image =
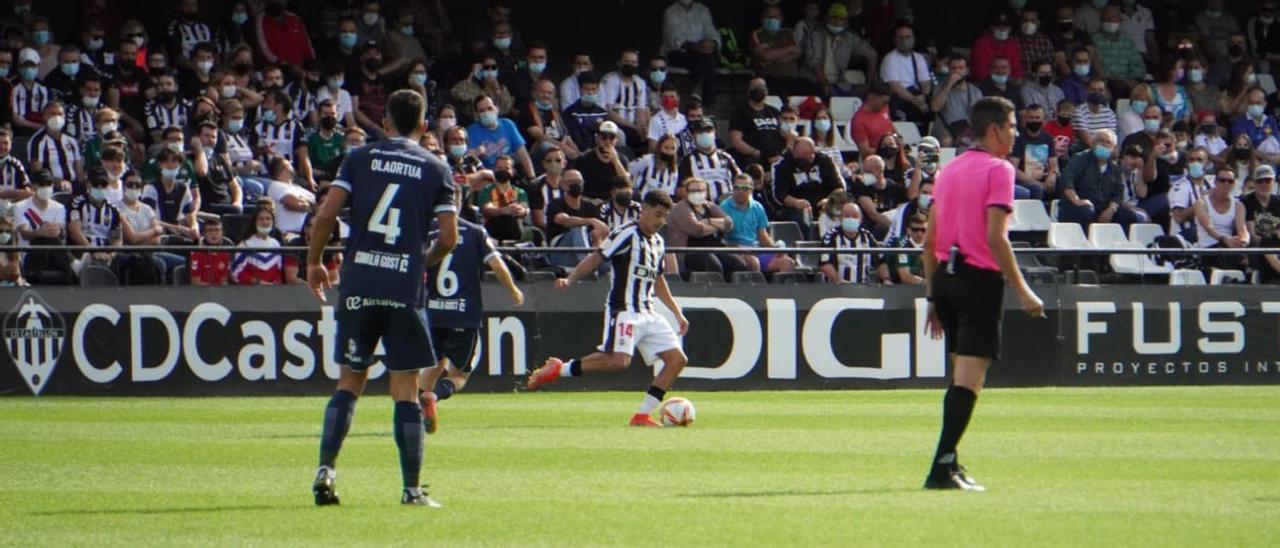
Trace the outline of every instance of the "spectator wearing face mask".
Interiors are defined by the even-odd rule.
[[[578,75],[580,96],[566,108],[564,112],[565,124],[569,135],[579,150],[586,151],[595,145],[595,133],[603,123],[608,121],[609,113],[604,107],[598,77],[589,72]]]
[[[808,137],[798,138],[789,153],[773,166],[773,188],[772,197],[775,202],[783,206],[779,213],[782,220],[796,222],[806,234],[812,232],[812,217],[819,201],[828,196],[834,191],[844,187],[844,183],[834,162],[827,155],[818,155],[814,142]]]
[[[337,113],[337,109],[332,101],[327,99],[319,103],[320,124],[318,128],[307,137],[307,150],[310,162],[312,166],[325,166],[343,152],[344,138]],[[318,180],[330,181],[334,174],[326,171],[321,167],[315,175]]]
[[[646,78],[649,84],[649,92],[650,102],[649,107],[652,112],[658,112],[662,110],[661,99],[661,88],[667,83],[668,69],[666,58],[660,55],[657,55],[650,58],[645,73]]]
[[[976,39],[971,46],[970,72],[974,81],[985,81],[992,72],[993,62],[997,59],[1005,59],[1009,64],[1009,71],[1006,75],[1020,80],[1024,74],[1018,40],[1012,36],[1012,21],[1005,12],[998,12],[991,20],[988,26],[988,31]]]
[[[315,101],[318,106],[325,101],[331,101],[335,108],[335,114],[341,127],[357,127],[356,110],[352,94],[345,88],[345,73],[342,67],[336,64],[331,64],[325,69],[322,84],[315,92]]]
[[[820,107],[814,112],[812,122],[809,129],[808,136],[814,140],[818,153],[829,157],[835,162],[842,178],[847,179],[850,174],[849,167],[845,165],[842,153],[837,145],[835,124],[829,110],[825,107]]]
[[[891,95],[889,106],[892,110],[894,119],[902,119],[919,124],[926,122],[933,111],[930,107],[929,99],[933,94],[933,75],[930,71],[929,62],[924,55],[915,52],[915,34],[911,26],[905,23],[896,25],[894,32],[894,50],[884,55],[880,65],[880,79],[890,87]],[[874,86],[871,93],[875,93]]]
[[[1066,99],[1065,92],[1054,82],[1053,63],[1046,61],[1040,61],[1033,65],[1032,71],[1027,79],[1022,85],[1020,89],[1022,105],[1040,105],[1047,108],[1052,108]]]
[[[1280,126],[1274,117],[1267,113],[1265,94],[1260,88],[1253,88],[1248,92],[1246,112],[1234,121],[1231,130],[1231,135],[1234,139],[1241,135],[1247,135],[1253,146],[1262,156],[1265,161],[1270,164],[1280,163]]]
[[[873,249],[881,246],[871,232],[863,228],[862,212],[857,205],[850,203],[844,205],[841,212],[841,222],[823,237],[824,248],[832,250],[820,256],[821,265],[820,270],[829,282],[838,285],[850,284],[873,285],[882,280],[886,281],[890,280],[887,266],[879,261],[875,255],[867,253],[842,253],[841,251],[856,249]]]
[[[1051,75],[1054,62],[1054,46],[1041,23],[1039,10],[1028,7],[1019,12],[1020,33],[1018,37],[1020,60],[1024,70],[1032,71],[1037,70],[1040,63],[1049,63]],[[1051,102],[1040,102],[1040,104],[1054,104]],[[1035,78],[1034,73],[1029,79]]]
[[[701,88],[702,100],[710,104],[714,104],[717,88],[717,79],[714,73],[718,64],[717,53],[721,47],[721,37],[713,22],[711,12],[707,6],[693,0],[676,0],[663,13],[661,53],[667,57],[671,64],[685,68],[691,72]]]
[[[1241,135],[1236,137],[1231,147],[1224,151],[1225,159],[1222,163],[1215,162],[1215,165],[1224,165],[1236,173],[1237,185],[1233,192],[1233,196],[1238,196],[1244,192],[1246,179],[1250,177],[1256,168],[1262,165],[1268,165],[1262,163],[1263,155],[1253,148],[1246,135]]]
[[[1123,80],[1130,83],[1140,81],[1147,72],[1145,64],[1138,50],[1129,35],[1122,31],[1122,13],[1119,5],[1108,5],[1102,11],[1100,29],[1091,36],[1097,54],[1098,66],[1097,74],[1109,79]]]
[[[819,87],[823,95],[851,95],[854,91],[854,84],[846,79],[845,70],[855,58],[866,75],[878,75],[878,60],[875,49],[860,36],[849,29],[847,6],[834,2],[828,10],[826,25],[814,26],[806,35],[803,57],[810,80]],[[781,12],[774,6],[775,16],[771,17],[768,10],[764,20],[766,27],[773,21],[781,22]]]
[[[117,247],[121,244],[124,231],[122,227],[120,211],[107,200],[107,181],[105,175],[99,170],[90,180],[86,192],[76,195],[67,209],[67,225],[68,243],[72,245],[105,248]],[[111,251],[104,249],[100,251],[86,252],[72,263],[72,268],[77,274],[90,263],[110,267],[115,257]]]
[[[197,0],[181,0],[178,4],[177,17],[170,21],[165,32],[165,43],[169,56],[176,60],[175,64],[186,70],[194,69],[194,63],[192,57],[197,44],[210,42],[215,38],[212,29],[205,23],[199,19],[199,6]]]
[[[63,131],[66,125],[65,111],[61,103],[54,101],[47,104],[44,111],[45,126],[33,135],[28,143],[28,163],[32,171],[48,170],[56,180],[77,182],[83,189],[84,175],[82,159],[79,146],[74,139]],[[64,184],[59,190],[71,190]]]
[[[276,91],[267,95],[262,107],[262,116],[254,131],[255,144],[257,155],[262,164],[269,166],[274,158],[282,158],[297,165],[298,173],[310,188],[315,189],[309,153],[306,131],[302,123],[291,117],[292,103],[286,92]]]
[[[51,98],[69,104],[77,99],[76,94],[84,78],[94,72],[90,69],[81,71],[80,49],[72,43],[61,47],[57,56],[58,68],[44,77],[44,85],[48,88]]]
[[[543,174],[534,179],[528,187],[530,218],[535,227],[546,233],[548,221],[547,214],[548,207],[562,196],[566,185],[563,183],[565,171],[567,164],[564,152],[558,149],[551,149],[542,157]]]
[[[1131,210],[1123,207],[1124,197],[1123,168],[1114,156],[1117,145],[1113,131],[1104,129],[1097,132],[1092,148],[1072,157],[1058,182],[1058,189],[1062,197],[1059,207],[1058,222],[1075,222],[1085,228],[1094,222],[1107,223],[1118,223],[1125,227],[1139,220]]]
[[[1213,59],[1225,58],[1230,54],[1229,45],[1231,35],[1240,33],[1240,28],[1238,22],[1230,12],[1224,11],[1224,0],[1207,0],[1205,10],[1199,13],[1195,19],[1196,28],[1205,41],[1209,55]]]
[[[295,13],[286,10],[286,0],[267,0],[265,10],[255,17],[255,27],[261,54],[268,63],[289,65],[300,68],[306,60],[315,59],[315,54],[307,29],[305,21]]]
[[[396,71],[404,69],[407,65],[415,60],[428,59],[428,55],[414,34],[416,31],[413,13],[406,8],[402,8],[395,16],[395,22],[394,29],[390,29],[384,35],[387,58],[394,59],[389,68]]]
[[[191,107],[190,102],[179,97],[176,81],[173,73],[163,69],[158,73],[153,74],[157,92],[155,99],[148,101],[144,109],[146,121],[146,130],[150,133],[153,143],[162,140],[162,131],[168,127],[185,127],[187,123],[188,113]]]
[[[659,138],[654,152],[643,156],[629,164],[628,172],[636,187],[636,195],[643,196],[653,190],[660,190],[677,201],[683,199],[682,190],[679,183],[678,139],[673,135],[667,134]]]
[[[89,74],[82,79],[79,90],[79,95],[66,109],[67,124],[64,131],[73,138],[84,149],[89,141],[97,137],[99,132],[97,121],[102,103],[103,82],[97,74]],[[88,162],[86,157],[86,166],[91,167]]]
[[[695,148],[682,158],[680,165],[680,180],[684,181],[691,177],[699,179],[708,185],[708,199],[715,201],[729,194],[732,181],[741,171],[737,163],[729,153],[717,147],[715,124],[710,120],[704,118],[695,122],[690,122],[689,128],[693,135]]]
[[[649,119],[647,138],[649,151],[654,151],[664,136],[669,135],[677,135],[684,131],[688,124],[686,117],[679,111],[680,101],[679,91],[673,83],[663,83],[660,89],[660,107],[654,115]]]
[[[1195,215],[1195,204],[1211,190],[1215,176],[1211,173],[1212,165],[1208,161],[1207,151],[1197,148],[1188,152],[1186,157],[1185,176],[1174,181],[1168,196],[1170,212],[1170,222],[1169,233],[1183,238],[1188,244],[1196,243]]]
[[[1015,199],[1043,199],[1046,195],[1053,196],[1059,172],[1059,164],[1054,158],[1054,138],[1044,128],[1045,109],[1036,103],[1024,109],[1022,120],[1022,129],[1016,139],[1009,159],[1017,169],[1015,192]]]
[[[40,55],[32,48],[23,48],[18,55],[19,66],[9,100],[12,111],[12,120],[17,135],[28,136],[42,128],[44,123],[44,110],[51,99],[51,92],[37,78]]]
[[[500,240],[523,240],[523,220],[528,213],[530,200],[526,191],[513,183],[514,173],[510,168],[503,166],[493,168],[494,182],[473,195],[473,203],[482,213],[485,227],[494,238]]]
[[[231,277],[237,285],[278,285],[283,283],[283,257],[279,252],[267,251],[236,252],[231,267]],[[281,248],[281,234],[275,227],[276,223],[274,211],[265,207],[259,207],[253,214],[253,221],[238,242],[238,247],[251,248]]]
[[[1211,111],[1205,111],[1200,115],[1196,133],[1193,139],[1192,146],[1205,149],[1209,154],[1210,160],[1215,164],[1222,164],[1227,163],[1231,151],[1227,142],[1221,134],[1221,129],[1217,123],[1217,115]],[[1249,147],[1249,153],[1253,152]]]
[[[1092,147],[1094,138],[1099,131],[1108,130],[1115,134],[1118,124],[1116,115],[1109,105],[1109,98],[1105,80],[1099,77],[1094,77],[1089,83],[1088,93],[1086,103],[1077,107],[1073,115],[1072,126],[1076,132],[1076,139],[1085,147]]]
[[[884,239],[887,245],[902,241],[910,236],[909,229],[915,217],[927,218],[931,211],[934,183],[932,178],[921,182],[915,197],[899,205],[888,214],[892,221]]]
[[[1074,70],[1073,55],[1081,49],[1091,47],[1092,43],[1088,33],[1078,28],[1074,19],[1074,8],[1069,5],[1060,5],[1056,12],[1056,18],[1052,21],[1052,25],[1046,23],[1045,29],[1053,46],[1055,62],[1059,75],[1065,77],[1071,75]]]
[[[581,97],[580,76],[593,71],[593,64],[590,55],[585,53],[580,52],[574,55],[572,63],[573,72],[560,83],[559,88],[560,108],[565,111]]]
[[[519,165],[526,178],[531,179],[534,175],[531,159],[526,148],[526,142],[511,119],[499,116],[499,110],[492,98],[486,95],[480,95],[474,99],[472,108],[477,114],[477,120],[467,127],[468,147],[483,161],[485,166],[493,168],[501,155],[511,155],[519,161]]]
[[[1144,114],[1148,107],[1152,105],[1150,87],[1145,84],[1137,84],[1131,89],[1129,108],[1116,107],[1117,127],[1117,135],[1121,142],[1125,141],[1132,135],[1143,132],[1146,128],[1144,121]],[[1160,130],[1160,125],[1156,124],[1156,131]],[[1159,111],[1158,105],[1155,110]]]
[[[748,100],[746,105],[735,111],[730,120],[729,142],[736,160],[740,163],[756,162],[771,163],[786,149],[785,137],[779,132],[779,110],[764,103],[769,93],[765,79],[756,77],[749,82]]]
[[[733,222],[716,203],[709,200],[707,182],[697,178],[688,178],[684,182],[687,197],[675,205],[670,216],[667,240],[670,247],[726,248],[724,237],[733,230]],[[681,273],[698,272],[715,272],[721,274],[727,282],[735,272],[748,270],[747,265],[738,254],[710,251],[705,253],[690,253],[684,255]]]
[[[1062,160],[1069,157],[1075,144],[1076,138],[1076,132],[1072,126],[1072,122],[1076,108],[1075,103],[1069,100],[1064,100],[1056,105],[1056,116],[1045,123],[1044,129],[1053,139],[1054,146],[1052,152],[1055,159]]]
[[[547,79],[551,84],[551,99],[555,99],[556,86],[546,73],[549,48],[542,42],[532,42],[529,46],[521,67],[512,71],[508,82],[516,104],[520,108],[534,100],[534,87],[540,80]],[[559,111],[559,103],[557,102],[549,107]]]
[[[179,182],[183,159],[181,154],[165,147],[160,153],[156,161],[157,175],[144,190],[142,199],[156,211],[160,218],[161,224],[167,234],[175,234],[194,240],[198,234],[196,227],[196,205],[194,195],[190,186]]]
[[[639,50],[629,49],[622,52],[618,61],[618,70],[605,75],[601,82],[600,87],[603,106],[608,112],[608,118],[622,129],[623,144],[640,148],[645,141],[648,132],[650,113],[648,106],[648,85],[639,74]]]
[[[1008,59],[998,57],[991,61],[991,71],[987,79],[976,82],[984,96],[995,96],[1002,97],[1008,100],[1021,110],[1022,100],[1021,87],[1010,80],[1011,76],[1011,67]]]
[[[550,204],[547,213],[548,222],[546,235],[551,246],[570,247],[588,247],[604,240],[608,233],[608,227],[599,217],[599,208],[591,202],[583,198],[583,175],[575,170],[564,171],[562,183],[566,189],[559,198]],[[548,261],[557,266],[572,268],[580,259],[574,255],[561,253],[549,254]]]
[[[778,5],[766,5],[763,10],[760,28],[751,31],[748,38],[748,46],[751,52],[754,67],[757,73],[769,79],[782,91],[788,94],[794,94],[812,87],[802,80],[797,81],[801,75],[799,62],[803,53],[802,46],[794,37],[790,29],[783,27],[783,13]]]
[[[491,55],[486,55],[481,62],[473,65],[471,75],[455,84],[451,91],[452,96],[457,103],[462,105],[464,109],[463,115],[474,118],[480,115],[474,110],[475,102],[482,96],[487,96],[493,101],[498,115],[505,116],[513,111],[514,99],[509,90],[500,80],[499,66],[495,57]]]
[[[600,208],[600,219],[608,226],[609,230],[613,230],[628,222],[638,220],[640,213],[640,206],[634,199],[634,192],[630,179],[625,176],[616,176],[611,183],[610,199]]]

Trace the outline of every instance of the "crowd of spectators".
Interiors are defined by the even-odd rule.
[[[1279,101],[1269,64],[1280,60],[1280,22],[1274,0],[1239,5],[1207,0],[1193,10],[1149,0],[992,1],[986,26],[954,44],[916,33],[914,3],[903,0],[764,0],[748,3],[749,17],[728,17],[695,0],[673,0],[662,9],[660,38],[596,59],[586,51],[555,51],[502,0],[490,1],[479,19],[455,26],[442,0],[335,0],[304,20],[287,0],[248,0],[219,5],[219,18],[197,0],[180,0],[164,26],[110,16],[88,17],[77,34],[55,35],[50,13],[28,0],[15,0],[0,24],[0,244],[87,246],[101,251],[72,255],[50,251],[0,257],[0,282],[70,283],[87,268],[110,268],[122,283],[304,284],[298,257],[269,249],[308,242],[308,222],[348,149],[381,139],[386,96],[400,88],[419,91],[429,104],[422,145],[450,165],[464,194],[464,217],[482,223],[496,240],[555,246],[588,247],[636,216],[642,194],[660,189],[678,200],[666,233],[669,246],[707,247],[707,252],[667,257],[668,272],[781,273],[809,266],[832,283],[921,283],[919,260],[911,255],[840,253],[850,248],[920,247],[943,149],[963,153],[975,142],[968,125],[969,106],[985,96],[1003,96],[1017,105],[1019,133],[1009,161],[1017,168],[1017,198],[1054,203],[1061,223],[1157,223],[1181,243],[1195,247],[1276,246],[1280,211],[1274,180],[1280,153]],[[120,253],[120,245],[239,245],[244,252]],[[1224,259],[1219,266],[1256,269],[1264,280],[1280,279],[1280,258],[1260,256],[1246,264]],[[735,253],[733,247],[827,247],[824,255]],[[835,119],[829,106],[833,97],[857,97],[861,105],[850,119]],[[771,222],[793,222],[799,233],[776,241]],[[528,260],[570,267],[575,256],[553,254]],[[109,14],[111,2],[85,1],[86,13]],[[924,138],[911,143],[894,126],[904,121]],[[809,96],[777,106],[770,96]],[[717,25],[720,20],[750,21],[739,28]],[[342,256],[326,258],[335,277]],[[735,92],[730,80],[749,71]]]

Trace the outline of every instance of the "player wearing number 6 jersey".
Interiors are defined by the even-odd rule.
[[[424,128],[425,100],[413,90],[399,90],[388,97],[384,125],[389,139],[353,150],[346,156],[315,219],[307,260],[307,280],[312,291],[323,303],[330,282],[321,260],[341,209],[350,205],[350,230],[338,292],[335,360],[342,366],[337,388],[326,408],[320,447],[320,465],[313,486],[316,505],[339,504],[334,488],[335,462],[352,421],[356,399],[362,394],[377,345],[381,342],[385,351],[381,361],[389,371],[391,395],[395,402],[393,435],[399,450],[403,487],[401,504],[440,506],[423,492],[419,479],[425,438],[418,399],[418,371],[435,365],[426,312],[422,304],[424,266],[440,263],[455,247],[458,237],[455,191],[448,166],[418,144]],[[439,233],[423,256],[434,217]]]
[[[662,426],[651,416],[687,362],[678,337],[669,324],[656,311],[653,300],[655,294],[674,314],[682,337],[688,329],[688,323],[670,291],[663,274],[664,241],[658,232],[665,223],[672,207],[671,199],[664,192],[654,190],[645,195],[639,218],[615,229],[598,249],[578,264],[568,277],[557,280],[556,289],[564,293],[578,279],[597,270],[606,259],[611,262],[611,286],[605,310],[603,342],[596,353],[564,362],[554,356],[532,373],[527,383],[528,390],[536,390],[561,378],[599,372],[621,372],[629,366],[634,350],[638,348],[647,364],[654,365],[660,360],[663,366],[630,422],[632,426]]]
[[[483,307],[481,285],[481,271],[486,264],[493,270],[517,307],[523,305],[524,295],[514,282],[501,256],[491,245],[488,234],[481,225],[462,220],[459,224],[459,238],[457,246],[439,265],[428,269],[426,280],[426,305],[437,366],[422,371],[419,398],[422,404],[425,432],[434,433],[438,427],[437,402],[448,398],[463,387],[480,358],[480,342]]]

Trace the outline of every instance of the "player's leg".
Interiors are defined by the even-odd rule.
[[[929,477],[931,485],[965,489],[965,486],[956,486],[951,478],[955,474],[959,480],[974,489],[981,490],[980,486],[970,478],[958,462],[957,447],[966,430],[971,418],[988,369],[992,360],[986,357],[953,355],[954,367],[953,380],[944,397],[942,426]]]
[[[389,372],[389,392],[394,401],[393,420],[393,436],[397,446],[404,489],[401,498],[401,504],[419,505],[439,507],[439,503],[431,500],[421,488],[421,471],[425,442],[422,410],[418,401],[418,383],[422,368],[435,367],[435,355],[424,309],[397,309],[394,316],[398,321],[389,322],[387,331],[383,338],[386,354],[383,361]]]
[[[623,371],[629,366],[636,339],[634,315],[626,312],[618,312],[606,321],[603,336],[603,341],[596,352],[586,356],[565,361],[552,357],[530,375],[526,385],[527,389],[534,390],[563,378],[578,377],[588,373],[615,373]]]
[[[662,426],[650,416],[654,410],[659,406],[687,363],[687,358],[681,348],[679,339],[664,319],[653,315],[648,320],[637,324],[637,348],[648,363],[654,367],[659,360],[663,363],[661,370],[647,390],[637,411],[629,422],[633,426]]]
[[[426,433],[431,434],[436,432],[439,426],[437,404],[440,398],[428,388],[436,385],[445,368],[445,361],[437,355],[437,366],[422,370],[419,381],[418,398],[423,413],[423,426]],[[438,339],[433,339],[433,343],[437,343]]]
[[[355,370],[343,365],[340,369],[340,376],[337,387],[326,407],[321,438],[319,466],[333,469],[342,445],[353,421],[355,405],[365,386],[367,378],[367,370]]]
[[[316,505],[327,505],[340,504],[335,488],[336,474],[335,470],[336,460],[353,421],[355,406],[365,387],[369,362],[378,340],[377,334],[382,321],[376,314],[347,309],[340,305],[337,315],[337,341],[344,341],[335,348],[335,360],[342,364],[338,384],[325,409],[319,455],[319,467],[312,487]]]

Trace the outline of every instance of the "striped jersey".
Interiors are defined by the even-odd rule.
[[[51,172],[55,180],[66,180],[73,181],[77,179],[76,164],[82,159],[78,143],[70,136],[64,132],[56,136],[48,132],[47,128],[40,128],[31,138],[28,145],[29,158],[28,163],[40,162],[43,167]]]
[[[166,105],[158,100],[148,100],[144,107],[145,123],[147,131],[162,131],[167,128],[172,127],[186,128],[188,118],[188,112],[191,107],[187,100],[178,97],[172,106]]]
[[[66,108],[66,125],[63,131],[79,143],[85,143],[97,136],[96,118],[97,110],[84,107],[80,105],[73,104]]]
[[[629,172],[636,189],[637,196],[641,197],[648,192],[654,190],[660,190],[673,197],[680,182],[680,176],[679,169],[671,170],[659,160],[658,156],[654,154],[648,154],[629,164]]]
[[[605,108],[616,113],[628,122],[634,124],[636,120],[637,111],[641,108],[648,109],[648,87],[644,79],[638,76],[632,77],[631,82],[624,81],[620,73],[613,72],[606,75],[602,80],[600,85],[602,98]]]
[[[29,186],[30,180],[22,162],[10,155],[7,155],[0,159],[0,190],[20,190]]]
[[[609,201],[602,206],[600,211],[599,218],[612,230],[620,227],[630,222],[637,221],[641,212],[641,206],[633,200],[624,207],[619,207],[614,201]]]
[[[111,245],[113,233],[120,232],[121,213],[108,200],[104,200],[99,204],[94,204],[87,194],[79,194],[74,197],[68,210],[68,222],[79,222],[82,233],[90,246],[106,247]]]
[[[663,238],[657,234],[645,236],[636,222],[630,222],[612,231],[598,250],[612,265],[610,288],[606,305],[606,312],[609,316],[616,312],[631,312],[636,313],[655,312],[653,301],[656,280],[663,274],[663,256],[666,248]]]
[[[861,228],[855,237],[850,238],[840,226],[835,226],[823,238],[824,247],[834,251],[822,254],[820,260],[824,264],[829,264],[833,266],[842,280],[856,284],[875,284],[879,279],[876,274],[877,258],[871,254],[861,254],[841,253],[837,251],[845,249],[863,249],[880,247],[874,236],[867,230]]]
[[[14,118],[22,118],[32,122],[41,122],[43,118],[42,111],[51,99],[49,89],[39,82],[33,82],[29,89],[24,83],[18,82],[13,87],[10,98]]]
[[[708,200],[716,204],[724,197],[731,196],[732,181],[741,171],[736,163],[728,153],[719,149],[710,153],[694,150],[682,160],[680,167],[680,179],[684,180],[690,177],[697,177],[707,182],[709,187]]]
[[[271,147],[273,154],[263,154],[260,160],[264,168],[269,167],[272,156],[279,156],[296,163],[295,150],[301,146],[306,146],[306,132],[301,123],[295,120],[289,120],[279,125],[260,121],[255,128],[254,133],[256,140],[255,148]]]
[[[212,42],[214,37],[213,33],[208,25],[195,20],[186,20],[179,18],[171,21],[166,31],[166,36],[171,47],[178,49],[183,57],[190,58],[196,44],[203,42]],[[178,52],[170,52],[173,54]]]

